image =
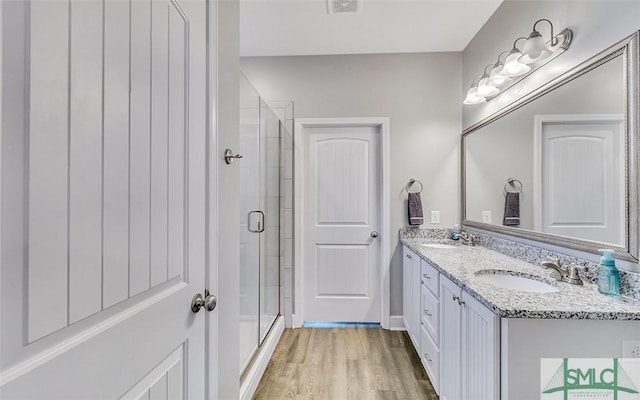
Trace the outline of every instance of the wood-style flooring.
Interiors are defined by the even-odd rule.
[[[368,399],[438,399],[438,398],[405,331],[389,331],[378,328],[355,327],[357,328],[316,328],[286,329],[276,348],[253,398],[262,400],[281,399],[337,400]]]

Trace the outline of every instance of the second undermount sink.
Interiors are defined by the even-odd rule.
[[[454,249],[458,247],[453,245],[442,243],[425,243],[421,245],[424,247],[430,248],[445,249]]]
[[[510,274],[510,271],[498,270],[482,270],[475,273],[476,277],[479,281],[487,283],[500,288],[523,292],[548,293],[558,292],[559,288],[540,279],[541,278],[534,275],[524,274],[514,275]]]

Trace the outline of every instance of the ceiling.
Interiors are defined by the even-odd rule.
[[[361,0],[358,12],[344,13],[328,13],[327,0],[241,0],[240,11],[241,56],[323,55],[334,54],[364,54],[420,52],[461,52],[502,2],[501,0]]]

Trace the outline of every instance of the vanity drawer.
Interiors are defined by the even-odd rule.
[[[421,280],[423,285],[424,285],[435,295],[436,299],[439,298],[438,292],[439,288],[439,272],[425,261],[421,259]]]
[[[439,393],[439,357],[440,353],[439,349],[425,329],[422,326],[421,333],[421,352],[420,357],[423,365],[436,392]]]
[[[424,327],[433,339],[436,344],[438,343],[439,339],[438,335],[439,313],[439,300],[433,295],[429,289],[422,285],[421,290],[421,320]]]

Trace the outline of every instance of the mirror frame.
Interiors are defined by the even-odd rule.
[[[590,253],[598,253],[598,249],[605,247],[614,249],[616,258],[637,262],[639,257],[640,202],[638,185],[640,156],[638,120],[640,116],[639,97],[640,31],[635,33],[584,62],[492,114],[463,131],[461,141],[461,213],[463,226],[517,237]],[[623,56],[625,139],[626,162],[625,167],[625,205],[625,246],[606,244],[599,242],[557,235],[519,228],[484,223],[466,219],[466,144],[465,140],[467,136],[535,100],[583,75],[618,56]]]

